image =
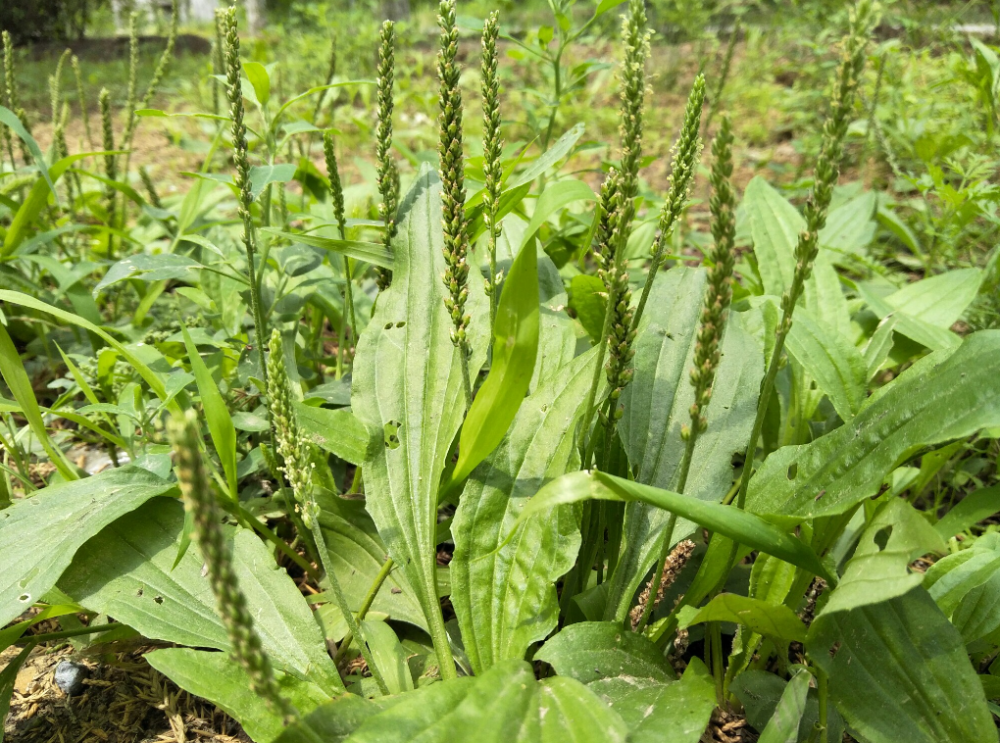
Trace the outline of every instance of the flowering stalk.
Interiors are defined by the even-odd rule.
[[[777,331],[775,343],[762,386],[756,415],[747,451],[736,502],[739,509],[744,507],[758,442],[776,378],[784,344],[791,327],[795,305],[801,296],[819,250],[818,235],[825,225],[834,187],[837,183],[845,138],[856,93],[865,61],[865,52],[872,28],[877,24],[881,6],[874,0],[861,0],[852,12],[850,31],[844,42],[841,63],[832,96],[830,112],[824,124],[822,142],[816,166],[814,186],[804,210],[806,229],[800,233],[795,251],[796,264],[792,282],[781,301],[782,315]]]
[[[162,208],[162,203],[149,172],[145,166],[140,166],[139,170],[139,174],[145,188],[151,204],[156,208]]]
[[[62,112],[62,104],[61,81],[63,69],[66,61],[72,52],[67,48],[58,60],[55,72],[49,77],[50,96],[50,100],[52,115],[52,124],[54,128],[59,125]]]
[[[659,217],[658,232],[652,248],[652,259],[640,299],[632,321],[633,330],[637,329],[654,280],[662,262],[667,242],[676,223],[687,203],[695,170],[701,154],[700,121],[705,99],[705,78],[700,73],[695,81],[686,106],[684,122],[681,133],[673,149],[674,153],[669,189]]]
[[[337,71],[337,41],[335,36],[331,38],[331,45],[327,73],[322,84],[327,85],[332,84]],[[319,94],[313,114],[313,123],[318,122],[318,118],[322,110],[322,106],[326,99],[328,91],[324,91]]]
[[[131,135],[134,125],[137,98],[137,81],[139,58],[138,13],[134,11],[130,13],[129,24],[129,70],[127,86],[126,111],[126,126],[122,144],[127,148],[131,140]]]
[[[735,195],[730,181],[732,173],[732,134],[728,117],[723,117],[718,135],[713,144],[714,161],[711,175],[712,193],[710,204],[714,245],[710,256],[712,263],[708,273],[708,283],[696,343],[691,379],[694,390],[694,401],[690,408],[690,424],[682,427],[681,436],[685,443],[685,449],[679,469],[676,487],[677,493],[684,493],[698,436],[707,429],[707,410],[720,360],[719,348],[723,334],[727,312],[732,298],[732,279],[735,261]],[[658,561],[654,576],[666,576],[672,538],[677,519],[676,514],[671,514],[662,534]],[[634,626],[639,632],[645,627],[654,607],[647,602]]]
[[[213,44],[213,72],[217,75],[224,75],[226,71],[225,64],[226,11],[224,8],[217,8],[214,13],[215,27],[215,38]],[[212,80],[213,104],[213,113],[220,114],[219,95],[219,80]]]
[[[444,237],[444,255],[447,265],[443,280],[450,294],[444,300],[454,325],[451,338],[460,353],[467,401],[471,401],[472,393],[467,359],[471,352],[465,332],[472,317],[464,312],[468,294],[468,237],[466,227],[461,90],[459,86],[460,70],[456,61],[458,46],[455,0],[440,0],[438,20],[441,30],[438,58],[438,71],[440,83],[439,102],[440,111],[439,120],[440,137],[439,146],[440,174],[442,185],[442,214]]]
[[[26,131],[30,133],[30,129],[26,113],[20,104],[15,71],[14,49],[11,36],[8,31],[3,31],[2,36],[4,67],[4,73],[6,89],[6,107],[18,117]],[[19,145],[23,162],[28,165],[31,161],[31,156],[26,143],[19,139]],[[7,143],[12,165],[14,161],[12,136],[9,130],[5,127]]]
[[[633,375],[629,366],[634,353],[632,346],[635,336],[632,321],[631,293],[626,269],[625,250],[635,209],[634,199],[638,191],[638,171],[642,145],[643,111],[646,85],[645,64],[649,54],[649,34],[646,28],[646,15],[643,0],[631,0],[628,14],[623,18],[622,37],[625,51],[620,74],[620,116],[621,160],[619,169],[611,171],[601,189],[601,214],[594,253],[600,275],[607,291],[607,301],[598,362],[587,401],[585,431],[589,429],[605,351],[604,340],[609,358],[605,371],[611,389],[607,405],[609,426],[605,441],[612,440],[617,421],[621,416],[616,403]],[[591,435],[583,465],[589,467],[596,436]]]
[[[497,221],[501,191],[502,169],[501,159],[503,144],[501,137],[501,119],[499,107],[499,91],[497,41],[499,30],[499,13],[495,11],[488,16],[484,26],[482,41],[483,50],[482,61],[482,85],[484,128],[483,140],[485,185],[483,199],[483,215],[488,231],[489,276],[486,282],[486,291],[490,299],[490,327],[495,323],[498,300],[497,293],[499,279],[496,267],[496,245],[502,228]]]
[[[102,149],[107,153],[114,151],[115,147],[112,116],[110,102],[110,94],[107,88],[102,88],[99,94],[99,104],[102,127]],[[114,227],[115,221],[115,190],[108,184],[105,189],[105,199],[108,216],[108,227]],[[115,181],[117,177],[117,171],[116,156],[112,154],[104,154],[105,177],[110,181]],[[108,247],[109,257],[112,257],[113,241],[113,236],[109,232],[108,241]]]
[[[331,187],[331,196],[334,214],[338,225],[340,239],[346,239],[346,225],[344,195],[336,157],[332,130],[326,130],[323,136],[325,160]],[[349,257],[345,255],[343,259],[345,278],[344,306],[342,314],[340,335],[338,344],[337,379],[343,377],[345,350],[347,343],[347,322],[349,317],[352,339],[355,335],[357,326],[354,307],[351,265]]]
[[[247,257],[251,307],[254,323],[257,348],[263,380],[267,384],[267,372],[262,346],[267,334],[255,264],[256,246],[256,234],[251,211],[253,200],[249,175],[250,170],[241,83],[240,44],[237,28],[236,9],[230,6],[225,14],[226,46],[227,92],[230,105],[231,129],[236,169],[235,182],[239,193],[238,210],[243,223],[243,240]]]
[[[291,487],[297,510],[301,510],[303,521],[310,530],[324,571],[331,585],[337,603],[352,635],[359,638],[361,653],[382,693],[388,695],[389,690],[375,663],[362,630],[348,602],[336,575],[319,521],[320,510],[313,493],[312,480],[313,463],[309,445],[299,429],[292,401],[291,388],[284,358],[282,337],[278,329],[274,329],[271,336],[267,364],[269,371],[267,389],[272,432],[280,462],[278,467]]]
[[[221,513],[204,468],[199,449],[200,437],[196,414],[189,410],[183,418],[175,417],[170,421],[169,434],[174,449],[179,487],[187,509],[192,514],[195,534],[206,565],[212,590],[216,598],[220,616],[229,636],[232,654],[248,675],[253,692],[290,724],[298,718],[298,712],[280,693],[269,659],[265,653],[244,595],[239,586],[232,559],[221,526]]]
[[[382,199],[379,209],[384,225],[383,241],[387,249],[391,249],[391,241],[396,232],[395,216],[397,210],[399,189],[398,172],[391,155],[393,128],[392,123],[394,75],[394,49],[395,41],[394,22],[386,20],[380,29],[380,45],[378,55],[377,86],[378,119],[376,138],[377,177],[378,189]],[[377,283],[379,290],[384,290],[391,282],[391,270],[379,267],[377,271]]]
[[[94,142],[90,125],[90,120],[79,61],[75,54],[70,59],[74,75],[77,91],[78,103],[83,121],[85,133],[89,145],[93,150]]]

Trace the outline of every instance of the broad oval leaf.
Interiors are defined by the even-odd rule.
[[[997,734],[981,685],[967,655],[963,639],[923,588],[915,588],[906,594],[881,603],[818,616],[810,628],[807,644],[808,656],[828,675],[830,696],[848,724],[872,743],[967,743],[993,740]]]
[[[939,351],[925,358],[873,395],[853,421],[807,445],[783,447],[769,457],[750,482],[747,509],[792,521],[841,513],[877,492],[886,474],[921,449],[971,435],[983,427],[1000,425],[1000,377],[993,371],[1000,367],[1000,331],[990,330],[970,335],[957,350]]]
[[[384,244],[367,242],[356,240],[346,240],[303,233],[292,233],[264,227],[261,232],[269,234],[295,242],[348,256],[377,266],[390,269],[394,268],[393,252],[387,249]]]
[[[620,437],[638,482],[669,490],[675,489],[684,448],[680,428],[690,422],[690,407],[695,397],[690,377],[700,315],[707,284],[706,272],[700,269],[674,268],[655,279],[635,345],[635,377],[621,397],[625,408],[619,425]],[[752,426],[763,369],[762,349],[744,329],[741,314],[730,312],[722,345],[720,367],[707,413],[708,430],[698,438],[684,495],[706,501],[720,501],[734,480],[733,456],[746,448]],[[626,505],[620,557],[609,582],[609,596],[604,619],[624,620],[636,591],[657,558],[662,532],[670,516],[641,503]],[[681,522],[676,527],[672,541],[677,542],[693,530],[693,524]]]
[[[358,340],[353,376],[352,402],[355,415],[371,430],[387,432],[385,443],[363,462],[368,508],[392,558],[399,564],[414,588],[430,627],[442,622],[436,586],[437,505],[443,470],[466,409],[461,353],[451,341],[452,320],[443,302],[447,292],[441,278],[445,270],[441,213],[441,187],[437,175],[425,167],[400,207],[399,229],[393,244],[394,260],[392,285],[379,295],[375,313]],[[473,353],[467,366],[474,375],[484,361],[488,330],[482,282],[470,280],[468,309],[473,319],[466,333]]]
[[[783,604],[771,604],[762,600],[731,593],[723,593],[718,595],[702,608],[685,607],[680,613],[680,625],[685,627],[707,622],[731,622],[743,625],[755,633],[788,641],[805,641],[806,626],[793,611]]]
[[[152,498],[169,492],[175,485],[141,468],[128,466],[108,470],[100,475],[46,488],[0,511],[0,554],[4,554],[4,569],[0,578],[0,626],[5,625],[28,609],[54,586],[81,546],[108,525]]]
[[[75,561],[60,581],[60,588],[93,612],[110,614],[150,638],[199,647],[229,648],[228,637],[219,616],[207,576],[202,574],[203,562],[194,545],[175,564],[184,524],[184,511],[179,502],[158,498],[137,511],[115,521],[81,548]],[[282,670],[316,684],[330,693],[345,689],[327,652],[321,631],[301,593],[284,570],[278,567],[267,547],[252,532],[239,528],[230,541],[235,570],[265,650]]]
[[[506,438],[492,455],[474,471],[464,488],[452,527],[456,550],[451,564],[452,598],[468,657],[477,674],[505,658],[522,658],[530,645],[542,639],[556,626],[558,615],[555,581],[571,568],[580,546],[579,514],[573,507],[558,509],[547,519],[535,520],[511,536],[516,519],[540,486],[579,464],[575,432],[580,423],[581,408],[593,376],[596,355],[592,351],[575,360],[523,402]]]
[[[252,689],[250,679],[245,670],[228,653],[178,648],[166,648],[147,653],[144,657],[151,666],[189,693],[207,700],[237,720],[255,743],[270,743],[280,736],[285,727],[282,715],[270,709]],[[303,715],[329,700],[329,696],[315,684],[275,671],[276,681],[283,696]]]

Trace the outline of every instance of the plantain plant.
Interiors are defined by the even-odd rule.
[[[137,120],[170,115],[138,97],[133,74],[123,132],[116,132],[110,93],[100,94],[102,150],[71,154],[62,142],[47,160],[15,111],[0,107],[4,131],[24,145],[3,203],[13,213],[0,252],[0,372],[12,399],[1,399],[0,554],[8,557],[0,586],[0,647],[73,637],[104,649],[137,636],[150,640],[146,661],[182,688],[223,708],[259,743],[302,741],[723,741],[750,725],[767,741],[835,741],[969,743],[997,738],[988,700],[999,697],[998,543],[993,532],[972,539],[969,528],[1000,509],[1000,489],[983,487],[951,508],[922,513],[912,504],[963,446],[991,450],[1000,421],[1000,331],[952,332],[979,269],[949,271],[886,295],[849,278],[830,243],[852,207],[834,202],[870,38],[882,12],[876,0],[857,0],[842,44],[804,213],[758,175],[736,201],[733,118],[720,110],[716,129],[701,126],[707,90],[723,83],[695,77],[671,152],[648,136],[663,127],[648,116],[650,38],[643,1],[601,2],[583,29],[573,31],[566,3],[550,3],[561,21],[557,51],[544,51],[558,86],[537,143],[506,150],[500,14],[489,14],[481,32],[482,168],[462,129],[470,121],[456,0],[440,0],[436,155],[396,158],[396,26],[387,21],[379,33],[377,80],[321,82],[281,102],[267,67],[242,60],[235,8],[218,14],[215,69],[225,73],[230,115],[205,112],[214,140],[185,194],[167,196],[144,167],[137,170],[148,200],[124,182]],[[573,165],[580,126],[558,135],[563,48],[617,4],[622,11],[616,160],[587,182]],[[310,123],[335,85],[372,93],[372,182],[358,183],[338,162],[338,133]],[[709,231],[702,260],[671,253],[698,185],[705,132]],[[41,406],[18,345],[49,349],[66,369],[57,400]],[[79,440],[104,449],[108,467],[95,475],[69,456],[69,424]],[[669,187],[658,195],[644,185],[645,153],[670,164]],[[0,710],[8,699],[23,653],[0,672]],[[291,151],[306,152],[311,138],[322,137],[325,173]],[[60,632],[26,635],[41,620],[80,616]],[[17,102],[12,56],[3,100]],[[55,470],[39,488],[38,450]],[[92,232],[104,241],[98,265],[90,241],[73,239]],[[580,285],[596,286],[585,322]],[[79,290],[96,266],[104,273],[91,292]],[[41,266],[43,291],[25,291]],[[63,194],[54,184],[69,171],[75,178]],[[78,276],[53,256],[85,264]],[[163,252],[141,248],[151,234]]]

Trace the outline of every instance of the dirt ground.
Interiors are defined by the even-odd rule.
[[[150,667],[142,657],[143,648],[100,656],[79,656],[69,645],[58,648],[37,646],[16,676],[9,715],[4,725],[4,740],[10,743],[187,743],[194,741],[229,743],[249,743],[249,739],[235,721],[209,704],[184,692]],[[87,666],[91,671],[82,694],[70,697],[55,684],[54,671],[59,662],[70,658]],[[12,660],[21,650],[15,646],[0,654],[0,668]]]

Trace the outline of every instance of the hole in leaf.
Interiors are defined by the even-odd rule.
[[[406,323],[405,321],[400,321],[396,323],[395,327],[397,328],[401,328],[405,327]]]
[[[797,463],[793,463],[788,467],[787,474],[787,480],[794,480],[797,475]]]
[[[19,601],[23,603],[29,602],[31,598],[29,594],[26,593],[19,596]]]
[[[810,390],[817,390],[818,386],[815,380],[813,380],[810,385]]]
[[[384,444],[390,449],[395,449],[400,446],[399,433],[402,423],[397,421],[389,421],[384,426]]]
[[[884,550],[892,533],[893,527],[892,525],[888,525],[877,532],[874,536],[874,541],[880,551]]]
[[[159,605],[163,603],[163,599],[161,596],[157,596],[155,597],[154,598],[154,602]]]
[[[387,323],[384,327],[385,330],[391,329],[393,326],[394,325],[390,322],[391,323]]]

